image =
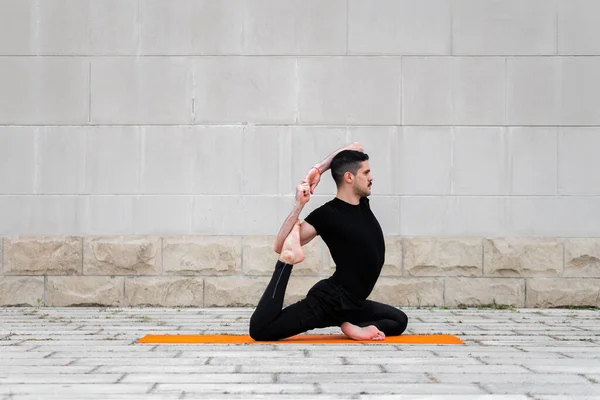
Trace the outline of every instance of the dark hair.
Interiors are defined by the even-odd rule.
[[[343,177],[346,172],[349,172],[355,175],[360,167],[362,162],[369,160],[369,156],[365,153],[353,150],[343,150],[334,156],[331,162],[330,168],[331,170],[332,176],[338,188],[343,181]]]

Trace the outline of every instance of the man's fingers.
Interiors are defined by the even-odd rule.
[[[311,187],[308,185],[302,184],[297,186],[297,191],[301,191],[304,195],[307,195],[310,191],[311,193]]]

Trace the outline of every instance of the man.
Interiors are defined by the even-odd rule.
[[[384,262],[385,245],[383,233],[377,220],[371,211],[368,197],[371,193],[372,180],[368,155],[364,153],[359,143],[354,143],[337,150],[320,163],[313,167],[297,187],[295,202],[292,210],[280,229],[273,248],[280,256],[271,279],[250,320],[250,336],[257,341],[279,340],[316,328],[339,326],[344,334],[355,340],[384,340],[386,336],[401,335],[406,328],[408,319],[405,313],[389,305],[367,300],[378,278]],[[317,283],[310,289],[305,299],[282,309],[286,287],[294,264],[300,263],[304,258],[302,247],[313,239],[316,235],[320,235],[328,247],[336,266],[336,271],[332,276]],[[319,182],[322,173],[330,168],[337,187],[336,197],[312,212],[300,224],[299,215]]]

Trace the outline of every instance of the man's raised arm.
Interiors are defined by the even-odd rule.
[[[359,142],[355,142],[338,149],[325,158],[324,160],[312,167],[308,174],[306,178],[310,187],[311,194],[314,194],[314,190],[320,181],[321,175],[330,168],[331,162],[335,156],[340,152],[344,150],[349,150],[364,151],[362,146]]]
[[[280,254],[284,242],[287,237],[296,223],[298,222],[299,216],[304,206],[310,198],[310,189],[307,180],[303,179],[300,184],[296,188],[296,196],[292,210],[282,225],[277,235],[273,249],[276,253]]]

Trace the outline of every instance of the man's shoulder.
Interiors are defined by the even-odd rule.
[[[313,210],[312,213],[322,213],[330,211],[334,208],[335,204],[335,199],[332,199],[327,201]]]
[[[333,212],[346,209],[347,204],[346,204],[338,198],[334,197],[323,204],[315,208],[312,212],[324,213],[329,212]],[[370,203],[368,198],[366,197],[361,197],[359,201],[359,205],[363,205],[369,207]]]
[[[323,233],[331,222],[334,214],[335,214],[331,200],[317,207],[310,212],[308,214],[303,220],[314,227],[319,235]]]
[[[309,211],[309,216],[312,217],[321,217],[330,214],[330,213],[334,208],[334,199],[332,199],[327,201],[323,204],[317,207],[310,212]]]

